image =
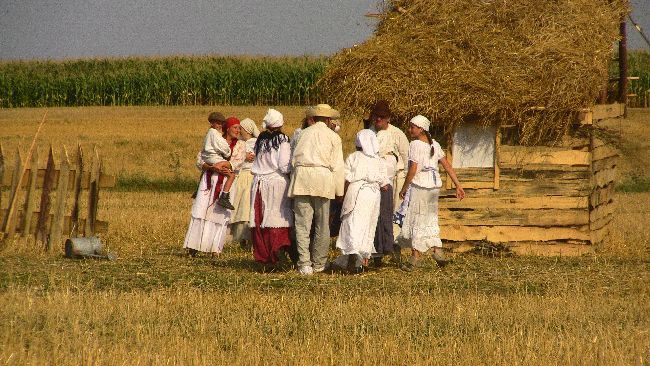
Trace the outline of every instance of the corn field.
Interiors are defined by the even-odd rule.
[[[0,107],[109,106],[160,105],[301,105],[315,103],[318,99],[312,87],[324,68],[327,60],[323,58],[305,57],[280,58],[264,57],[206,57],[133,58],[117,59],[97,59],[62,61],[21,61],[0,63]]]
[[[313,86],[320,77],[328,61],[326,57],[230,57],[205,56],[199,57],[134,58],[116,59],[96,59],[61,61],[26,61],[0,62],[0,108],[24,107],[171,105],[305,105],[319,102],[319,92]],[[638,96],[629,98],[630,107],[650,107],[650,53],[643,51],[632,51],[628,53],[629,63],[629,75],[640,78],[629,83],[629,92]],[[612,60],[611,77],[617,76],[617,64]],[[611,94],[616,95],[613,88]]]
[[[628,61],[629,75],[633,77],[639,77],[639,80],[632,80],[628,83],[629,93],[637,95],[633,97],[630,97],[628,102],[631,107],[650,107],[650,53],[638,51],[636,52],[630,52],[628,56]]]

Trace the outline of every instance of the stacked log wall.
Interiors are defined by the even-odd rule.
[[[593,174],[591,166],[601,164],[600,160],[592,162],[591,141],[586,138],[577,140],[565,147],[530,147],[501,145],[499,153],[499,169],[489,168],[474,168],[456,169],[458,177],[466,191],[466,198],[461,202],[455,198],[453,189],[443,189],[440,198],[440,212],[441,237],[457,251],[469,250],[476,242],[502,243],[516,253],[544,255],[577,255],[593,251],[593,234],[591,229],[595,222],[605,226],[612,215],[608,211],[594,212],[592,206],[600,210],[610,209],[613,178],[609,171],[611,165],[602,163],[604,167]],[[500,184],[495,184],[494,174],[498,171]],[[594,189],[594,184],[604,183],[598,189]],[[592,204],[600,200],[604,201],[597,205]]]
[[[617,176],[616,168],[619,156],[617,150],[612,147],[605,142],[599,139],[592,139],[592,156],[591,169],[592,175],[591,186],[591,190],[589,198],[590,218],[590,230],[591,242],[596,245],[600,244],[608,239],[610,234],[610,224],[614,216],[614,182]]]

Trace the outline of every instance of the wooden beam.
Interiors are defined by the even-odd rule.
[[[616,157],[619,156],[618,150],[617,150],[612,147],[607,145],[602,145],[604,146],[595,147],[592,152],[592,161],[596,161],[612,157]]]
[[[528,227],[532,226],[537,227],[571,227],[589,225],[590,221],[590,214],[587,209],[575,210],[542,209],[532,210],[510,209],[489,209],[484,208],[473,210],[463,210],[459,211],[444,209],[439,210],[440,223],[446,225],[481,226],[513,226]]]
[[[493,186],[494,190],[500,190],[500,167],[501,161],[500,157],[501,135],[501,130],[500,126],[497,126],[495,137],[495,145],[493,163],[494,167]]]
[[[71,232],[70,237],[77,237],[80,230],[79,214],[80,204],[80,198],[82,187],[82,174],[76,174],[74,181],[72,185],[73,189],[73,205],[71,213],[71,218],[73,225],[70,231]],[[76,172],[83,172],[84,163],[83,156],[83,152],[80,144],[77,146],[76,167]]]
[[[504,164],[513,165],[543,164],[566,165],[572,165],[589,166],[590,158],[589,152],[578,151],[574,150],[552,151],[539,152],[532,149],[523,152],[501,151],[500,156],[501,160]]]
[[[593,184],[594,182],[595,187],[604,187],[608,185],[612,182],[617,178],[617,173],[616,168],[608,168],[610,169],[605,169],[594,173]]]
[[[562,228],[503,226],[473,226],[447,225],[441,224],[441,239],[455,241],[486,241],[495,243],[525,241],[536,241],[567,240],[571,239],[580,240],[590,240],[588,225],[580,228]]]
[[[456,199],[445,200],[441,199],[438,206],[442,209],[456,208],[479,209],[483,208],[500,209],[527,209],[531,210],[544,209],[588,209],[589,205],[589,201],[588,197],[573,197],[551,196],[523,197],[497,197],[468,197],[460,201]]]

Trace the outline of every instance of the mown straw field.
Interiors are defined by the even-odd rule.
[[[593,255],[576,258],[517,257],[495,250],[456,256],[453,264],[441,271],[431,266],[415,273],[403,273],[392,266],[355,276],[326,274],[305,278],[293,273],[261,273],[246,250],[230,244],[219,258],[187,258],[181,249],[191,203],[189,190],[152,192],[124,183],[121,188],[101,192],[99,218],[110,222],[109,232],[101,238],[119,258],[116,262],[64,259],[61,252],[45,254],[32,243],[14,241],[0,255],[0,363],[9,365],[84,364],[104,365],[203,364],[381,364],[646,365],[650,363],[650,232],[650,193],[617,193],[618,214],[614,222],[613,239]],[[124,108],[51,108],[40,143],[98,145],[110,173],[130,177],[140,174],[148,179],[191,180],[198,178],[192,164],[206,128],[207,107],[132,107]],[[650,112],[632,109],[629,120],[608,122],[608,133],[623,152],[623,180],[633,172],[648,177],[647,141],[650,136]],[[0,140],[9,154],[20,142],[24,150],[45,109],[0,109]],[[225,113],[259,120],[266,109],[259,107],[222,107]],[[301,107],[283,108],[290,132],[300,121]],[[348,152],[356,122],[348,122],[343,133]]]

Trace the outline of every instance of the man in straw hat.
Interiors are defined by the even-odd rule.
[[[383,254],[394,253],[393,211],[399,198],[395,195],[400,190],[405,178],[405,165],[408,159],[409,142],[404,132],[390,123],[391,113],[387,100],[378,100],[374,105],[371,111],[369,120],[370,128],[377,133],[380,147],[379,155],[384,162],[389,179],[391,184],[382,189],[381,194],[380,212],[375,235],[375,249],[377,253],[374,258],[374,264],[381,267]]]
[[[307,128],[303,129],[297,142],[292,157],[293,172],[289,188],[289,197],[293,197],[294,201],[295,227],[298,257],[298,267],[301,274],[310,275],[324,270],[329,249],[329,218],[330,200],[336,197],[342,197],[344,193],[344,165],[341,139],[333,130],[332,119],[339,117],[339,113],[328,105],[322,104],[309,108],[306,112],[306,122]],[[313,222],[314,226],[314,237],[312,242],[309,237]]]

